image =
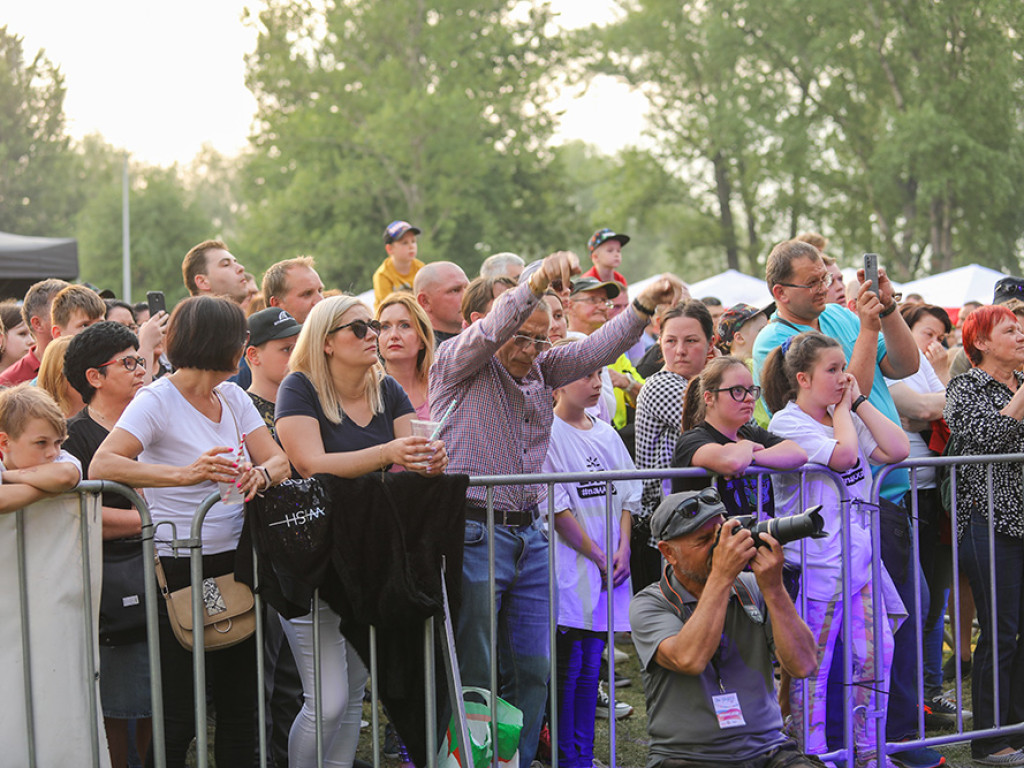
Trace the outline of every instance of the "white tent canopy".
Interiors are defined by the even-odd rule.
[[[689,285],[690,295],[697,299],[712,296],[717,297],[726,308],[739,303],[746,303],[755,306],[762,307],[773,301],[763,278],[754,277],[729,269],[722,273]],[[629,295],[634,298],[651,282],[658,277],[654,276],[634,283],[629,286]]]
[[[972,264],[903,284],[902,289],[904,295],[911,293],[919,293],[927,303],[947,307],[959,307],[968,301],[992,302],[994,284],[1006,275],[998,271],[980,266],[976,264]]]

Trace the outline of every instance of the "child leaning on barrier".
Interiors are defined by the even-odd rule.
[[[568,768],[592,768],[595,721],[600,666],[608,629],[607,574],[610,568],[613,580],[614,630],[629,631],[631,513],[639,508],[642,485],[638,480],[611,483],[611,548],[607,548],[607,523],[608,483],[597,480],[554,485],[554,528],[557,533],[556,574],[558,589],[558,630],[556,640],[557,663],[559,764]],[[636,469],[621,440],[610,424],[587,416],[586,409],[595,405],[601,395],[602,383],[600,370],[555,391],[555,414],[548,453],[543,466],[543,472],[583,472]]]
[[[769,429],[779,437],[789,438],[806,450],[809,462],[825,465],[839,474],[853,503],[850,507],[850,605],[853,641],[855,726],[856,767],[890,764],[877,760],[875,723],[863,714],[870,709],[872,688],[879,691],[875,707],[885,714],[893,647],[894,618],[906,613],[888,573],[882,568],[882,606],[872,604],[870,514],[859,502],[870,498],[871,474],[867,459],[879,464],[905,460],[909,450],[906,434],[861,395],[855,376],[847,372],[845,354],[837,341],[818,332],[805,332],[786,340],[768,355],[761,377],[766,403],[774,413]],[[787,561],[800,563],[802,549],[805,554],[800,590],[808,598],[795,604],[818,641],[818,670],[811,678],[792,682],[790,702],[800,741],[802,737],[801,715],[809,722],[809,740],[802,748],[811,755],[826,752],[826,691],[835,645],[843,623],[841,508],[830,478],[809,472],[802,500],[800,475],[773,475],[777,517],[802,512],[804,507],[822,504],[826,538],[793,542],[785,546]],[[874,622],[882,621],[883,648],[873,648]],[[803,686],[807,686],[810,711],[804,712]]]
[[[43,390],[26,383],[0,392],[0,452],[2,459],[0,466],[0,513],[12,512],[34,502],[69,491],[77,485],[81,477],[81,469],[77,460],[60,448],[67,435],[65,419],[53,398]]]

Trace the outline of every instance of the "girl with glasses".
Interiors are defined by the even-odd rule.
[[[872,604],[870,512],[861,505],[870,498],[872,477],[868,461],[880,464],[903,461],[910,450],[905,433],[861,395],[856,378],[846,371],[846,359],[839,342],[818,332],[805,332],[786,340],[768,355],[761,376],[767,405],[774,413],[769,429],[780,436],[790,438],[807,452],[809,462],[826,465],[840,476],[852,500],[849,550],[853,665],[854,731],[858,768],[892,764],[877,757],[876,726],[863,715],[870,709],[886,710],[895,625],[906,613],[888,573],[882,568],[882,606]],[[843,625],[841,508],[831,479],[810,472],[801,497],[801,478],[796,475],[773,475],[778,515],[790,515],[821,503],[827,538],[790,543],[786,548],[786,561],[801,565],[801,549],[805,551],[800,588],[807,600],[796,600],[798,610],[818,640],[818,670],[809,679],[792,681],[790,703],[799,742],[803,740],[803,719],[809,724],[809,741],[801,746],[809,755],[826,752],[826,690],[836,642]],[[874,623],[882,622],[883,647],[873,648]],[[808,710],[804,710],[804,686],[807,690]],[[878,690],[877,702],[872,702],[872,689]]]
[[[737,357],[726,356],[710,361],[696,380],[687,388],[682,419],[683,433],[676,444],[672,467],[700,467],[718,475],[716,486],[729,515],[753,515],[761,519],[775,516],[775,507],[770,478],[743,475],[752,464],[779,470],[795,469],[805,463],[808,454],[793,441],[782,438],[756,425],[751,419],[761,389],[753,384],[752,376],[745,363]],[[673,478],[672,493],[699,489],[712,485],[712,479],[705,477]]]
[[[352,478],[398,465],[427,476],[442,474],[448,462],[443,443],[411,435],[411,420],[416,416],[408,396],[393,378],[385,374],[378,358],[378,338],[381,326],[356,296],[332,296],[315,305],[304,323],[289,362],[291,372],[280,385],[276,408],[277,435],[294,468],[305,478],[320,473]],[[355,757],[367,671],[355,650],[339,632],[340,617],[321,599],[319,605],[319,627],[321,650],[321,710],[325,764],[351,766]],[[313,612],[282,622],[303,682],[304,704],[292,727],[289,740],[289,766],[300,768],[317,765],[313,643]]]

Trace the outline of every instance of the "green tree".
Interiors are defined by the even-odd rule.
[[[544,4],[489,0],[439,0],[428,7],[420,0],[354,0],[327,3],[323,11],[299,1],[272,0],[258,18],[259,43],[248,61],[248,84],[258,98],[258,124],[246,173],[246,206],[241,254],[246,262],[259,266],[302,252],[317,256],[319,269],[329,285],[360,290],[370,287],[370,275],[384,257],[381,236],[387,222],[401,217],[422,228],[420,255],[426,261],[446,259],[461,263],[469,274],[492,252],[510,249],[533,257],[564,240],[565,188],[545,148],[553,120],[545,110],[549,69],[558,61],[556,44],[543,33],[551,15]]]
[[[841,4],[830,0],[780,0],[768,4],[746,0],[622,0],[623,17],[612,25],[584,33],[590,71],[614,73],[643,89],[652,102],[652,131],[659,139],[659,159],[689,184],[695,198],[720,220],[720,244],[731,267],[746,250],[748,270],[770,242],[812,227],[830,236],[834,255],[879,251],[895,276],[903,278],[975,261],[1016,272],[1024,228],[1024,214],[1017,202],[1024,183],[1022,36],[1024,5],[1013,0],[981,0],[976,3],[909,3],[885,0]]]
[[[656,156],[645,150],[630,148],[610,157],[581,142],[575,141],[556,148],[557,161],[570,190],[568,200],[573,212],[566,232],[572,236],[566,246],[577,252],[588,269],[586,243],[595,230],[606,226],[628,234],[631,240],[623,254],[622,273],[631,282],[665,271],[673,271],[691,283],[725,270],[725,260],[720,248],[720,231],[716,218],[701,211],[681,180],[667,171]]]
[[[741,31],[721,17],[716,1],[679,3],[671,0],[623,0],[621,20],[604,27],[587,30],[578,35],[577,46],[591,71],[616,75],[643,91],[651,103],[650,131],[657,139],[657,155],[664,168],[673,168],[686,181],[704,217],[715,217],[719,226],[715,244],[724,252],[724,267],[755,269],[761,245],[761,229],[770,218],[766,210],[772,199],[772,186],[764,168],[764,151],[769,143],[768,131],[758,118],[765,101],[772,99],[770,82],[763,72],[750,72],[745,65],[748,44]]]
[[[132,263],[132,301],[141,301],[149,290],[165,291],[169,305],[186,295],[181,273],[181,261],[188,249],[216,232],[208,215],[185,188],[176,168],[156,168],[137,165],[131,167],[130,212],[130,247]],[[120,166],[111,164],[107,173],[95,176],[92,196],[78,215],[77,228],[82,280],[121,293],[122,279],[122,192]],[[94,165],[103,167],[105,155],[108,160],[121,159],[122,155],[109,146],[94,146],[91,156]]]
[[[9,32],[6,25],[0,28],[0,230],[24,235],[67,236],[71,234],[73,217],[81,200],[79,193],[69,182],[75,171],[75,161],[65,129],[63,106],[65,91],[63,74],[39,51],[29,62],[25,59],[21,38]]]
[[[818,181],[826,199],[821,208],[849,250],[878,250],[887,255],[895,275],[906,278],[926,269],[937,271],[974,261],[1018,271],[1018,252],[1024,225],[1017,200],[1024,180],[1024,142],[1020,133],[1024,80],[1021,76],[1023,5],[1011,0],[983,0],[977,3],[911,4],[881,0],[840,6],[823,0],[799,3],[790,0],[768,4],[742,3],[722,11],[745,34],[762,66],[774,71],[808,109],[802,139],[811,150],[814,164],[806,178]],[[809,32],[796,45],[794,19]]]

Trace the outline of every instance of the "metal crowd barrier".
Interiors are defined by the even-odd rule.
[[[710,476],[704,469],[682,469],[471,477],[470,486],[486,488],[487,532],[489,543],[491,690],[499,692],[493,510],[494,487],[525,484],[548,486],[548,519],[553,518],[555,484],[581,481],[606,483],[606,551],[611,551],[613,527],[610,484],[620,480]],[[160,599],[155,580],[155,527],[143,498],[127,486],[107,481],[83,481],[76,490],[84,514],[87,494],[118,492],[136,506],[142,519],[148,648],[152,682],[153,744],[156,767],[165,767],[157,601]],[[822,755],[822,758],[853,761],[852,648],[850,619],[850,513],[843,514],[843,660],[845,705],[842,749]],[[917,468],[940,465],[1019,463],[1024,470],[1024,454],[916,459],[881,468],[873,484],[873,501],[877,502],[880,485],[888,473],[898,468],[911,468],[912,494],[910,512],[914,563],[919,553],[919,528],[917,518]],[[919,746],[938,746],[1001,733],[1022,733],[1024,725],[997,725],[983,731],[965,730],[960,716],[954,733],[925,737],[923,711],[918,714],[918,740],[886,744],[886,752]],[[196,511],[188,539],[175,539],[170,544],[190,551],[192,583],[200,583],[202,579],[202,525],[205,515],[219,498],[212,493]],[[811,464],[788,473],[753,467],[746,473],[757,477],[758,513],[761,513],[761,483],[770,482],[771,474],[800,474],[802,507],[807,475],[810,471],[827,477],[836,488],[841,504],[849,509],[851,501],[840,477],[826,467]],[[267,766],[268,747],[265,723],[262,598],[256,590],[257,655],[260,766]],[[610,768],[616,767],[614,602],[608,599],[608,692],[611,699],[609,733]],[[556,547],[548,546],[550,680],[557,681],[556,631],[557,632]],[[22,621],[22,656],[25,658],[24,700],[26,709],[29,768],[36,768],[35,747],[37,736],[32,718],[33,696],[26,622]],[[433,708],[433,664],[426,664],[428,768],[437,768],[436,713]],[[370,668],[373,720],[373,766],[380,767],[375,631],[371,628]],[[205,695],[195,696],[197,766],[208,766]],[[558,768],[558,708],[555,684],[549,685],[552,768]],[[193,634],[196,652],[193,655],[194,691],[205,691],[203,632]],[[23,617],[27,617],[26,571],[21,530],[23,510],[18,515],[19,590]],[[873,505],[872,528],[874,540],[872,567],[877,601],[880,568],[883,568],[878,547],[879,518],[876,504]],[[317,712],[320,708],[320,657],[317,600],[314,600],[315,699]],[[83,551],[84,600],[87,618],[92,613],[89,552]],[[425,661],[434,658],[435,622],[425,623]],[[863,715],[875,719],[879,745],[885,743],[883,712],[873,703],[872,710]],[[917,648],[916,673],[918,700],[923,701],[923,648]],[[105,759],[98,733],[92,737],[91,764],[99,767]],[[90,680],[98,674],[93,663],[96,638],[87,632]],[[956,578],[952,584],[954,615],[957,623],[960,615],[960,595]],[[318,765],[323,765],[323,735],[321,718],[317,718]],[[202,627],[202,601],[193,600],[194,626]],[[94,685],[89,703],[90,711],[98,717],[100,706]],[[988,510],[993,508],[991,468],[988,469]],[[998,702],[998,656],[994,659],[993,682]],[[957,705],[964,700],[957,661]],[[916,611],[917,637],[922,638],[922,610]],[[953,530],[956,531],[955,472],[953,473]],[[915,592],[920,606],[920,571],[915,569]],[[614,590],[612,568],[606,574],[609,597]],[[959,554],[955,535],[953,536],[952,555],[955,565]],[[492,736],[496,743],[497,719],[492,711]],[[990,565],[990,583],[994,585],[995,571],[994,557]],[[959,658],[960,644],[954,632],[954,654]],[[880,643],[881,625],[876,621],[876,644]],[[993,643],[996,641],[995,609],[992,624]],[[800,724],[806,741],[809,723]],[[468,743],[463,721],[460,720],[464,743]],[[87,537],[83,534],[83,549],[87,549]],[[448,680],[456,690],[458,679]],[[805,591],[801,591],[802,601],[806,601]]]
[[[891,472],[903,468],[909,469],[911,477],[910,502],[911,562],[914,575],[913,581],[915,633],[918,641],[915,645],[915,687],[918,701],[924,703],[924,639],[923,622],[928,606],[922,605],[920,557],[920,532],[918,471],[924,468],[950,467],[950,484],[951,554],[952,564],[951,593],[953,604],[953,657],[955,661],[955,687],[957,712],[954,733],[925,736],[924,709],[919,707],[916,739],[886,745],[887,752],[920,747],[933,747],[1001,734],[1024,734],[1024,724],[1003,724],[999,722],[999,683],[998,626],[994,523],[993,466],[997,464],[1018,464],[1022,470],[1021,486],[1024,490],[1024,454],[997,454],[980,456],[955,456],[918,458],[882,467],[875,476],[872,491],[872,500],[877,503],[882,483]],[[992,598],[990,631],[993,657],[992,681],[995,726],[987,729],[965,729],[962,712],[964,699],[961,672],[961,638],[958,630],[961,614],[961,593],[957,575],[959,559],[957,485],[959,472],[956,468],[966,465],[985,465],[986,481],[986,503],[988,515],[989,583]],[[875,572],[882,567],[877,539],[880,526],[876,505],[872,528],[876,537],[872,566]],[[879,722],[878,740],[882,744],[886,739]],[[876,631],[875,647],[881,642]]]

